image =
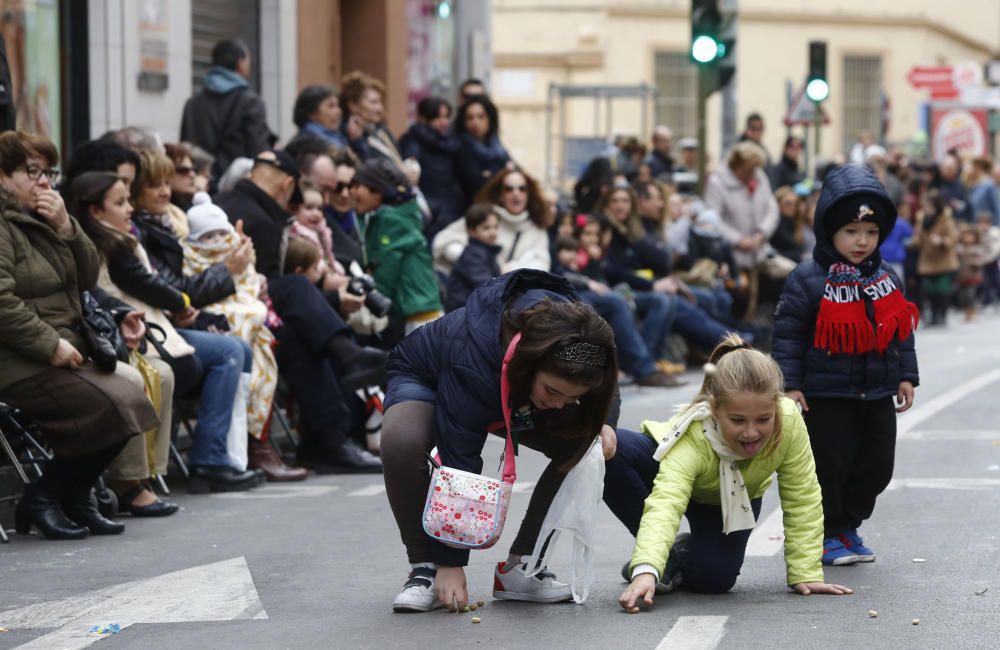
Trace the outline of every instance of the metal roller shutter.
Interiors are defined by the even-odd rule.
[[[214,46],[220,40],[235,38],[242,39],[250,49],[252,60],[251,85],[259,88],[259,49],[260,15],[259,0],[192,0],[192,38],[193,86],[195,92],[201,91],[203,77],[211,66],[211,53]]]

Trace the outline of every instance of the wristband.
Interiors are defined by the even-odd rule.
[[[189,295],[187,293],[181,292],[182,294],[183,299],[184,303],[184,309],[186,310],[190,308],[191,306],[191,299]]]

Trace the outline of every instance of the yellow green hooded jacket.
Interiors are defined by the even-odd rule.
[[[772,475],[777,472],[785,535],[784,551],[789,585],[824,581],[822,566],[823,514],[820,486],[816,477],[814,460],[805,424],[794,402],[786,398],[781,398],[782,435],[780,443],[770,454],[770,445],[758,456],[739,463],[750,499],[761,497],[770,486]],[[691,500],[704,504],[719,505],[719,460],[705,436],[700,422],[693,422],[662,461],[651,493],[646,501],[629,570],[643,563],[655,567],[662,573],[682,516]],[[659,442],[668,434],[671,422],[644,421],[641,426],[642,432]]]

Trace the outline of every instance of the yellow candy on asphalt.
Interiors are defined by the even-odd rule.
[[[485,606],[485,602],[483,600],[479,600],[477,603],[478,608],[479,607],[483,607]]]
[[[636,606],[636,607],[629,608],[627,611],[630,614],[635,614],[640,612],[640,608]]]
[[[474,611],[477,609],[477,605],[475,604],[471,604],[469,607],[470,610]]]
[[[482,620],[478,617],[472,617],[471,621],[472,621],[473,624],[479,624],[481,621]]]

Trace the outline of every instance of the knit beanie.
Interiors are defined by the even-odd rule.
[[[883,242],[895,225],[897,213],[894,205],[884,197],[873,193],[859,193],[847,196],[837,201],[827,209],[824,218],[825,233],[829,241],[833,240],[834,234],[841,228],[850,223],[875,223],[879,229],[879,244]]]
[[[696,220],[692,225],[692,229],[697,235],[709,237],[719,236],[721,232],[721,219],[719,213],[715,210],[708,208],[704,208],[699,211]]]
[[[406,178],[400,169],[391,161],[384,159],[375,159],[359,167],[353,179],[356,184],[363,185],[381,195],[384,203],[392,205],[401,203],[412,198],[412,193]]]
[[[187,216],[190,229],[189,241],[197,241],[208,232],[220,230],[230,231],[232,226],[224,210],[212,202],[210,196],[204,192],[196,192],[193,197],[192,206],[187,212]]]

